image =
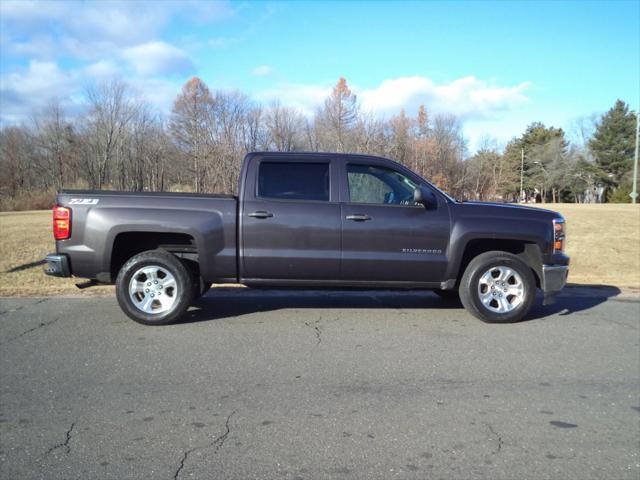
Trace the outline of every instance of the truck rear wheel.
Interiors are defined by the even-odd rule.
[[[516,256],[507,252],[497,251],[491,251],[479,255],[470,262],[463,275],[459,288],[460,298],[465,308],[476,317],[486,322],[493,323],[506,323],[519,321],[529,312],[535,299],[536,289],[535,278],[530,268]]]
[[[136,322],[147,325],[166,325],[176,320],[187,310],[193,299],[193,291],[191,274],[182,262],[172,254],[163,250],[150,250],[136,255],[126,262],[119,272],[116,282],[116,295],[119,304],[124,313]]]

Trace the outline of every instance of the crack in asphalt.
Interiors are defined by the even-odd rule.
[[[322,339],[321,334],[322,333],[321,326],[319,325],[322,320],[322,317],[318,319],[312,324],[308,322],[304,322],[305,325],[310,328],[314,329],[314,332],[317,340],[316,345],[317,346],[321,343]]]
[[[0,311],[0,316],[10,313],[15,313],[13,312],[19,311],[29,306],[32,306],[40,304],[45,302],[49,300],[49,298],[43,298],[35,302],[22,305],[13,309],[8,310]]]
[[[57,317],[47,322],[41,322],[36,326],[29,329],[1,343],[0,345],[4,345],[14,341],[30,333],[43,327],[49,326],[58,321],[61,317]]]
[[[607,321],[616,325],[629,328],[637,331],[639,328],[637,326],[618,321],[612,319],[608,319]]]
[[[224,444],[231,430],[230,427],[230,422],[231,418],[237,411],[233,411],[227,418],[225,422],[225,432],[221,435],[216,438],[210,443],[202,446],[194,447],[185,451],[181,459],[178,467],[174,474],[173,479],[177,480],[186,463],[188,456],[192,453],[196,451],[208,448],[215,446],[213,453],[215,456],[219,450]]]
[[[495,454],[499,454],[501,451],[502,447],[504,443],[501,436],[494,430],[491,424],[487,423],[486,424],[486,425],[493,436],[496,437],[498,443],[497,444],[497,450],[491,453]]]
[[[47,451],[45,455],[48,455],[55,450],[61,448],[65,448],[65,453],[69,455],[71,448],[69,444],[71,438],[71,434],[75,426],[75,422],[73,422],[70,427],[66,432],[64,442],[57,444],[53,446]]]

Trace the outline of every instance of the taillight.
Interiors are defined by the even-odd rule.
[[[565,222],[563,218],[553,219],[554,235],[554,252],[562,252],[564,248],[565,236]]]
[[[69,238],[71,233],[71,211],[69,208],[58,206],[54,206],[53,211],[53,232],[55,240],[64,240]]]

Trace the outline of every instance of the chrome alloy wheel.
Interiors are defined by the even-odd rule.
[[[148,314],[160,314],[168,311],[172,308],[178,297],[178,290],[176,281],[174,277],[168,270],[163,267],[155,265],[150,265],[141,268],[134,273],[129,283],[129,296],[135,306],[141,311]]]
[[[488,270],[480,277],[478,285],[478,296],[484,307],[493,312],[498,313],[507,313],[512,311],[516,308],[524,301],[525,295],[524,285],[522,277],[513,269],[502,265],[493,267]]]

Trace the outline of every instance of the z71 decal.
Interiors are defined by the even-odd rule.
[[[69,205],[96,205],[99,201],[99,199],[83,198],[73,198],[75,199],[71,199],[70,198]]]

